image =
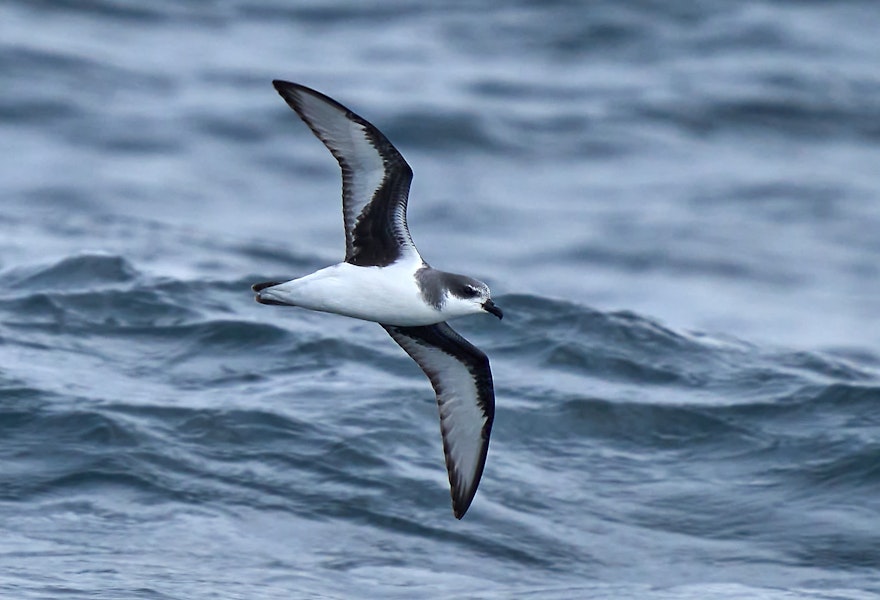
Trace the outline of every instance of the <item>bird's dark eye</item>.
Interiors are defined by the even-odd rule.
[[[469,285],[465,285],[462,289],[462,297],[467,298],[473,298],[479,295],[479,290],[473,286]]]

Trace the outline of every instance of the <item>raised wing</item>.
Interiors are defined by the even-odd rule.
[[[406,220],[406,210],[412,170],[398,151],[376,127],[331,98],[305,86],[275,79],[272,85],[330,151],[341,167],[343,183],[343,210],[346,239],[346,262],[361,266],[386,266],[407,255],[419,256],[409,233]]]
[[[466,340],[445,323],[427,326],[405,327],[382,325],[391,336],[419,365],[428,377],[435,391],[439,409],[441,434],[450,484],[454,514],[459,520],[463,517],[474,498],[484,467],[494,415],[494,387],[488,358],[485,354]]]

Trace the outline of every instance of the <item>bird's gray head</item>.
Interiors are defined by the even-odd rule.
[[[423,293],[426,300],[451,318],[476,313],[489,313],[501,319],[503,315],[501,309],[496,306],[492,300],[489,288],[486,284],[471,277],[432,270],[430,273],[425,273],[419,278]]]

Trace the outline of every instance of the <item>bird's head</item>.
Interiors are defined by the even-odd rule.
[[[479,313],[489,313],[502,320],[503,312],[492,300],[489,288],[485,283],[469,277],[460,275],[454,275],[447,280],[446,294],[443,311],[451,314],[460,315]]]

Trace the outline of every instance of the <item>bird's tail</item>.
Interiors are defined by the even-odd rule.
[[[266,289],[278,285],[283,282],[271,281],[253,284],[252,289],[256,294],[255,299],[258,303],[270,305],[290,305],[264,296],[260,293]]]

